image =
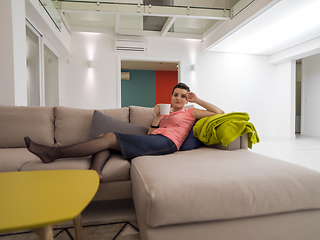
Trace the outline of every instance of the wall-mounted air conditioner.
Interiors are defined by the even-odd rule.
[[[130,72],[121,72],[121,80],[130,80]]]
[[[115,50],[118,51],[136,52],[142,52],[147,51],[147,41],[143,40],[136,40],[120,39],[116,39],[115,42]]]

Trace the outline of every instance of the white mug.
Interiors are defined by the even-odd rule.
[[[160,106],[160,114],[163,115],[169,115],[170,113],[170,108],[171,104],[159,104]]]

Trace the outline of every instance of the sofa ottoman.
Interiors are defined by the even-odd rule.
[[[164,156],[146,156],[135,158],[132,162],[131,173],[133,197],[142,240],[185,239],[211,239],[220,240],[225,239],[250,240],[267,239],[278,240],[299,240],[303,239],[314,240],[319,239],[320,233],[320,173],[300,166],[244,150],[227,151],[202,147],[198,149],[185,152],[177,152],[173,154]]]

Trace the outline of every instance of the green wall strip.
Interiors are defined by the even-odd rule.
[[[130,80],[121,80],[121,107],[127,107],[131,105],[137,106],[150,107],[154,107],[156,104],[156,71],[152,70],[130,70],[122,69],[121,72],[130,72]]]

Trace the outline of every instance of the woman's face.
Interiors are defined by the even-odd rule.
[[[187,95],[187,90],[178,88],[176,88],[173,93],[171,102],[173,110],[174,111],[180,110],[183,109],[183,108],[187,102],[186,93]]]

